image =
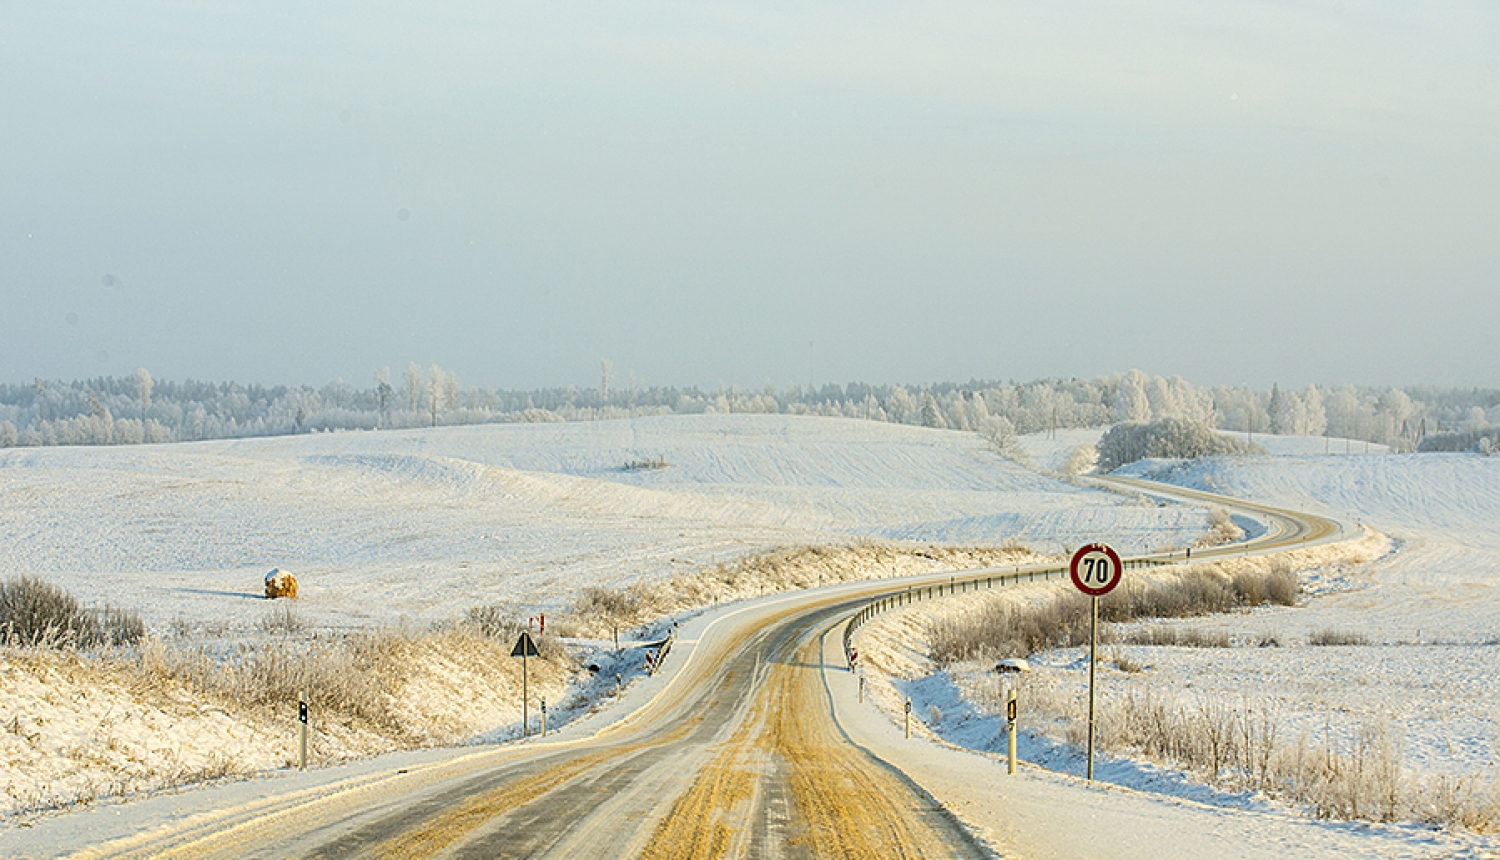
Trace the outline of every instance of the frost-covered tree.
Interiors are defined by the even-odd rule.
[[[1144,373],[1138,370],[1132,370],[1120,378],[1117,384],[1114,402],[1116,420],[1123,422],[1145,422],[1151,419],[1150,401],[1146,391],[1148,380]]]
[[[940,429],[947,429],[948,425],[931,392],[926,390],[923,395],[921,409],[921,424],[925,427]]]
[[[985,419],[977,430],[994,451],[1009,459],[1024,463],[1027,459],[1024,449],[1021,445],[1011,422],[1003,416],[990,416]]]
[[[1327,428],[1327,418],[1323,403],[1322,394],[1316,385],[1309,385],[1302,397],[1303,407],[1303,424],[1298,432],[1302,435],[1321,435],[1325,433]]]
[[[376,397],[379,412],[386,424],[390,424],[390,405],[394,392],[390,380],[390,368],[382,367],[375,372],[376,386]]]
[[[409,411],[414,413],[419,411],[424,395],[425,387],[421,368],[414,362],[409,362],[403,374],[403,384]]]
[[[1148,423],[1123,423],[1115,425],[1097,443],[1099,469],[1108,471],[1130,462],[1148,458],[1176,458],[1189,459],[1221,454],[1264,453],[1263,449],[1234,437],[1218,433],[1206,425],[1173,418],[1167,418]]]
[[[1378,397],[1376,407],[1376,416],[1381,436],[1379,441],[1398,446],[1406,442],[1411,432],[1410,424],[1417,411],[1417,406],[1405,392],[1400,389],[1388,389]]]
[[[1267,408],[1269,423],[1269,432],[1276,435],[1287,435],[1295,421],[1293,414],[1295,407],[1293,398],[1282,395],[1278,385],[1273,384]]]
[[[150,410],[154,382],[150,374],[145,368],[141,367],[136,370],[134,375],[136,386],[137,397],[140,405],[140,414],[142,419],[146,418]]]

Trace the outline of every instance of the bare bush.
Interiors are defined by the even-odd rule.
[[[1124,644],[1143,646],[1157,646],[1203,648],[1228,648],[1232,644],[1228,632],[1218,631],[1205,631],[1201,629],[1160,624],[1156,624],[1130,630],[1121,637]]]
[[[1129,674],[1139,673],[1144,670],[1145,666],[1132,658],[1124,648],[1116,647],[1111,649],[1108,659],[1113,663],[1119,671]]]
[[[644,602],[641,595],[635,591],[592,586],[584,589],[573,605],[573,615],[589,617],[603,625],[611,627],[633,625],[645,619]]]
[[[1224,454],[1265,453],[1260,446],[1216,433],[1208,424],[1175,418],[1164,418],[1150,423],[1123,423],[1113,426],[1097,443],[1100,471],[1107,472],[1127,463],[1146,458],[1172,458],[1189,459]]]
[[[301,617],[289,604],[279,604],[261,618],[260,626],[265,632],[275,635],[288,636],[298,633],[305,629],[305,623]]]
[[[1269,603],[1286,606],[1295,605],[1297,596],[1300,590],[1300,582],[1296,572],[1284,567],[1270,571],[1266,577],[1266,598]]]
[[[519,633],[526,628],[526,624],[520,617],[515,607],[504,604],[492,604],[472,607],[466,611],[463,621],[489,638],[506,641],[519,637]]]
[[[143,678],[182,682],[213,700],[254,711],[291,707],[306,692],[319,711],[334,718],[348,719],[385,728],[394,726],[385,695],[391,681],[376,670],[381,636],[374,634],[363,634],[343,639],[311,643],[279,640],[255,646],[242,645],[228,656],[212,655],[202,649],[167,648],[158,640],[152,640],[142,651],[139,669]]]
[[[1244,535],[1244,530],[1234,523],[1230,514],[1222,507],[1214,506],[1209,509],[1210,530],[1193,542],[1195,546],[1204,547],[1220,545],[1241,539]]]
[[[1328,628],[1310,634],[1308,644],[1314,646],[1360,646],[1368,644],[1368,639],[1364,634],[1353,631],[1344,631]]]
[[[102,645],[127,645],[139,641],[145,632],[144,624],[137,613],[116,607],[87,608],[65,590],[38,578],[22,576],[0,583],[0,640],[8,644],[26,646],[88,647]]]
[[[1081,645],[1088,641],[1090,617],[1089,598],[1076,592],[1065,592],[1030,605],[1015,606],[999,601],[989,601],[979,613],[966,617],[936,622],[930,634],[932,658],[941,666],[973,659],[987,661],[1010,657],[1027,657],[1041,650]]]
[[[1071,590],[1031,603],[1018,606],[999,595],[968,616],[935,622],[929,634],[933,658],[940,666],[967,660],[985,660],[1028,656],[1043,649],[1079,646],[1087,641],[1089,617],[1088,598]],[[1229,612],[1237,608],[1294,599],[1297,578],[1289,569],[1264,566],[1240,568],[1232,577],[1215,564],[1191,564],[1160,572],[1155,578],[1131,577],[1099,602],[1099,618],[1105,622],[1122,623],[1144,618],[1184,618]],[[1193,637],[1168,641],[1130,642],[1134,644],[1166,644],[1196,647],[1229,647],[1227,634],[1211,635],[1199,632],[1128,633],[1135,636]]]

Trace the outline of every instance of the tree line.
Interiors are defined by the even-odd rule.
[[[369,387],[357,387],[340,379],[318,387],[156,380],[144,368],[125,378],[103,377],[68,382],[37,379],[29,384],[0,384],[0,447],[127,444],[492,423],[574,421],[675,414],[756,413],[832,416],[981,432],[997,438],[1065,429],[1175,419],[1248,434],[1323,435],[1382,443],[1398,450],[1414,450],[1425,440],[1464,434],[1476,439],[1500,423],[1500,390],[1478,389],[1341,387],[1257,390],[1246,387],[1197,387],[1178,377],[1150,376],[1137,370],[1090,379],[1043,379],[1025,382],[987,380],[914,386],[855,383],[751,389],[725,385],[715,388],[610,385],[611,369],[605,361],[600,386],[513,390],[463,386],[456,374],[438,367],[409,364],[397,378],[387,367],[377,370]]]

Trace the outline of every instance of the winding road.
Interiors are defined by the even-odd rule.
[[[255,783],[184,792],[174,814],[145,829],[100,817],[98,825],[36,834],[44,856],[100,857],[641,858],[953,858],[994,856],[963,822],[874,748],[850,741],[831,687],[849,680],[830,638],[871,601],[913,595],[948,596],[1023,579],[1065,576],[1055,564],[848,584],[723,608],[685,625],[666,669],[613,709],[617,715],[579,721],[551,738],[470,750],[445,750]],[[1108,479],[1126,491],[1231,508],[1267,523],[1266,532],[1251,542],[1201,552],[1201,556],[1264,551],[1339,539],[1344,528],[1332,520],[1136,480]]]

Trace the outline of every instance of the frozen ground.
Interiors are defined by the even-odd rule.
[[[1225,616],[1155,623],[1228,634],[1234,648],[1126,647],[1118,651],[1142,669],[1129,673],[1116,670],[1109,659],[1101,676],[1105,699],[1133,691],[1174,696],[1189,709],[1209,701],[1274,712],[1284,740],[1345,745],[1360,732],[1386,731],[1413,785],[1464,776],[1465,784],[1490,792],[1500,785],[1500,684],[1493,669],[1500,652],[1500,458],[1469,455],[1321,455],[1322,440],[1272,440],[1274,456],[1221,458],[1194,462],[1143,462],[1121,471],[1166,482],[1363,522],[1392,538],[1396,550],[1356,569],[1311,571],[1304,580],[1310,592],[1298,607],[1266,607]],[[896,687],[924,718],[932,708],[942,737],[962,745],[995,750],[1000,724],[990,707],[970,699],[997,682],[980,666],[958,666],[951,675],[913,665]],[[1116,759],[1101,766],[1102,779],[1202,802],[1252,809],[1265,801],[1211,790],[1189,777],[1151,764]],[[1082,695],[1087,666],[1079,648],[1037,655],[1032,664],[1067,694]],[[1023,746],[1023,757],[1071,772],[1078,762],[1054,742],[1035,739]],[[1365,644],[1314,646],[1308,641],[1325,630],[1349,634]],[[956,618],[965,610],[955,602],[939,615]]]
[[[1310,731],[1342,726],[1375,720],[1390,723],[1409,767],[1455,775],[1494,771],[1500,759],[1500,684],[1494,670],[1500,651],[1500,458],[1460,454],[1410,454],[1406,455],[1261,458],[1233,458],[1182,465],[1143,462],[1130,471],[1155,479],[1362,521],[1399,540],[1399,551],[1358,571],[1349,581],[1325,583],[1327,591],[1301,608],[1264,610],[1196,626],[1221,629],[1247,639],[1274,632],[1285,646],[1266,655],[1241,650],[1138,649],[1161,681],[1242,695],[1261,690],[1291,711],[1291,725]],[[1363,636],[1369,644],[1332,647],[1307,647],[1308,637],[1329,629]]]
[[[258,598],[265,570],[279,566],[296,572],[303,590],[298,610],[316,624],[349,625],[448,618],[475,604],[507,601],[538,609],[555,608],[584,585],[619,583],[700,568],[766,547],[870,540],[986,545],[1014,539],[1051,553],[1105,530],[1131,551],[1187,542],[1206,527],[1202,511],[1180,507],[1156,508],[1062,483],[1016,466],[986,450],[978,435],[841,419],[734,415],[680,416],[572,424],[498,425],[371,433],[349,433],[157,446],[9,450],[0,453],[0,572],[43,576],[90,602],[108,601],[134,608],[157,630],[177,619],[193,627],[253,627],[268,605]],[[670,466],[632,472],[626,464],[659,458]]]
[[[997,458],[975,435],[845,420],[764,416],[682,416],[589,424],[496,426],[119,448],[6,451],[0,457],[0,572],[42,575],[84,598],[138,608],[158,631],[173,621],[227,632],[255,630],[269,603],[256,598],[266,568],[291,567],[304,582],[299,610],[318,623],[339,626],[447,618],[475,604],[505,601],[554,608],[583,586],[665,576],[768,547],[863,540],[990,544],[1015,538],[1049,552],[1104,533],[1129,552],[1188,542],[1207,526],[1201,510],[1147,505],[1053,480]],[[1308,606],[1215,619],[1238,637],[1278,631],[1282,649],[1141,649],[1147,672],[1112,678],[1156,687],[1283,695],[1306,705],[1291,717],[1317,723],[1386,714],[1408,724],[1403,748],[1417,765],[1441,772],[1467,772],[1496,760],[1496,689],[1492,680],[1500,607],[1495,590],[1500,544],[1488,531],[1500,518],[1500,460],[1458,456],[1307,456],[1320,440],[1291,441],[1281,456],[1140,467],[1158,479],[1364,520],[1399,539],[1401,551],[1349,577],[1327,577]],[[1240,802],[1246,821],[1202,810],[1180,819],[1171,804],[1223,803],[1158,770],[1120,762],[1130,784],[1175,794],[1184,801],[1108,794],[1111,821],[1146,816],[1165,834],[1196,822],[1246,833],[1261,854],[1302,843],[1312,856],[1347,856],[1350,844],[1380,855],[1441,856],[1470,849],[1421,832],[1386,831],[1396,842],[1362,840],[1356,827],[1309,831],[1282,812]],[[208,743],[265,745],[265,727],[228,725],[218,714],[184,702],[182,712],[145,709],[138,723],[120,723],[134,706],[128,690],[107,689],[117,726],[110,745],[86,706],[87,689],[29,689],[20,677],[4,686],[3,718],[25,715],[28,734],[77,727],[77,738],[47,737],[53,748],[103,743],[99,759],[133,755],[194,717]],[[1055,440],[1023,439],[1036,467],[1056,468],[1098,432],[1066,431]],[[1312,649],[1303,644],[1309,631],[1358,627],[1374,645]],[[1060,823],[1045,810],[1071,790],[1054,780],[1020,801],[1044,828]],[[926,695],[948,715],[963,713],[950,685],[930,681]],[[201,749],[173,751],[183,771],[205,766]],[[626,463],[656,458],[669,462],[665,470],[629,471]],[[1076,655],[1057,654],[1050,668],[1076,673]]]
[[[1014,538],[1053,552],[1103,528],[1121,534],[1130,549],[1185,543],[1207,528],[1201,509],[1147,505],[1047,478],[990,453],[976,435],[838,419],[735,415],[320,435],[160,446],[10,450],[0,454],[0,575],[30,574],[61,585],[87,603],[107,602],[139,610],[155,633],[218,649],[266,639],[261,623],[274,605],[260,597],[265,570],[290,568],[301,580],[296,614],[311,627],[408,626],[415,631],[480,604],[511,603],[527,612],[557,608],[586,586],[689,573],[761,548],[867,540],[994,545]],[[203,776],[283,766],[291,750],[285,729],[197,702],[180,685],[154,690],[88,665],[0,659],[1,781],[12,808],[28,808]],[[502,736],[516,725],[506,677],[468,673],[428,654],[422,678],[443,702],[419,702],[423,687],[403,690],[402,712],[432,711],[450,736]],[[355,735],[324,741],[330,756],[370,754],[388,740]],[[459,714],[440,706],[449,700],[484,702]],[[658,459],[668,468],[631,471],[626,464]]]

